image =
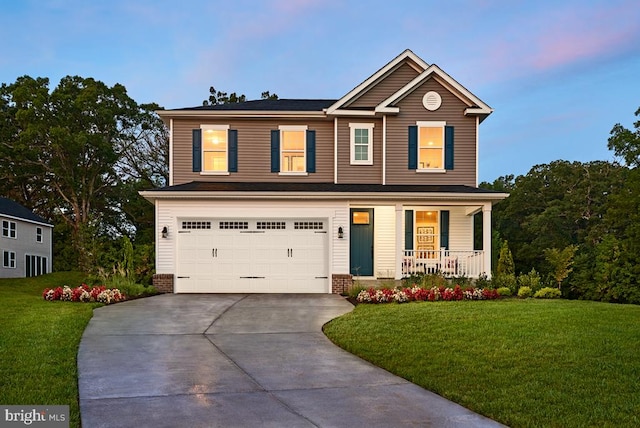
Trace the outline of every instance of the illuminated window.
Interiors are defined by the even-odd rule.
[[[202,146],[203,154],[202,158],[203,162],[202,169],[203,172],[228,172],[228,132],[229,126],[225,125],[202,125]]]
[[[418,257],[425,258],[431,258],[436,257],[435,251],[439,249],[439,229],[438,221],[439,215],[438,211],[415,211],[415,235],[416,245],[415,247],[418,251]]]
[[[370,224],[369,212],[365,211],[359,212],[361,211],[354,211],[352,214],[352,223],[355,224],[359,224],[366,225]]]
[[[291,172],[298,173],[302,173],[306,172],[306,160],[305,156],[306,142],[306,126],[280,126],[281,142],[281,167],[280,171],[286,173]]]
[[[422,170],[435,169],[440,170],[444,169],[444,132],[445,122],[418,122],[418,169]]]

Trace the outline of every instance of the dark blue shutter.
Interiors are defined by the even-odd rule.
[[[306,167],[307,173],[316,173],[316,139],[315,130],[306,130]]]
[[[201,172],[202,168],[202,136],[201,129],[192,129],[192,167],[193,172]]]
[[[454,170],[454,126],[445,126],[445,170]]]
[[[228,130],[228,172],[237,172],[238,167],[237,156],[238,158],[237,137],[237,130]]]
[[[405,213],[405,250],[414,250],[413,241],[413,210],[406,210]]]
[[[414,125],[408,127],[408,169],[413,170],[417,170],[418,146],[418,127]]]
[[[449,250],[449,224],[450,212],[447,210],[440,210],[440,247]]]
[[[280,172],[280,130],[272,130],[271,133],[271,172]]]

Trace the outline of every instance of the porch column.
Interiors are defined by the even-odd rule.
[[[482,208],[483,218],[483,241],[484,263],[484,273],[491,279],[492,265],[491,267],[492,255],[492,238],[491,221],[492,203],[485,203]]]
[[[403,242],[404,233],[403,230],[403,208],[402,204],[396,204],[395,209],[395,275],[395,279],[398,280],[402,279],[402,264],[404,251]]]

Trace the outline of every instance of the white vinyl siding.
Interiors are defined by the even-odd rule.
[[[375,227],[374,228],[374,273],[379,278],[393,278],[395,274],[396,246],[395,243],[395,206],[378,206],[374,208]]]

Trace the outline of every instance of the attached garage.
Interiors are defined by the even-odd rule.
[[[327,293],[329,289],[329,259],[328,220],[320,218],[178,218],[175,292],[180,293]]]

